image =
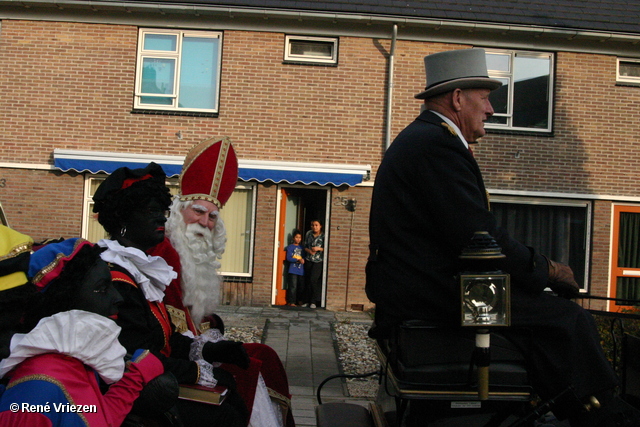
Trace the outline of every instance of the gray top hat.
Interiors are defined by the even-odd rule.
[[[469,49],[455,50],[436,53],[429,55],[424,58],[426,73],[426,87],[424,91],[414,96],[418,99],[424,99],[456,89],[483,88],[494,90],[502,86],[502,81],[488,78],[485,53],[484,49],[473,48]]]

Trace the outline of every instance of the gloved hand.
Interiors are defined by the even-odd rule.
[[[223,369],[218,367],[219,368],[213,368],[213,375],[216,380],[218,385],[224,386],[230,389],[235,390],[236,386],[236,383],[233,375],[227,371]]]
[[[213,314],[204,317],[202,322],[205,323],[205,322],[209,322],[209,327],[213,329],[218,329],[223,336],[225,331],[225,326],[223,321],[219,316],[214,313],[211,313]]]
[[[202,349],[202,356],[207,362],[212,363],[218,362],[234,364],[243,369],[248,369],[250,361],[242,342],[232,341],[219,341],[217,342],[207,342]]]
[[[579,295],[579,291],[580,289],[578,284],[575,280],[573,272],[569,266],[549,259],[545,257],[547,260],[549,269],[548,280],[549,287],[559,296],[565,298],[570,299]]]

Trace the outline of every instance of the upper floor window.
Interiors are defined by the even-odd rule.
[[[327,64],[337,64],[338,46],[338,38],[300,36],[286,35],[285,40],[285,53],[284,58],[285,62],[301,62]]]
[[[186,31],[180,30],[140,29],[139,34],[134,108],[141,109],[166,110],[213,113],[218,112],[222,34],[218,32]]]
[[[493,117],[487,122],[487,128],[542,132],[548,132],[552,131],[553,89],[554,54],[550,53],[486,49],[487,65],[489,76],[503,82],[503,86],[491,93],[490,97],[495,113]]]
[[[617,75],[616,80],[620,83],[640,85],[640,59],[618,58],[617,61]]]

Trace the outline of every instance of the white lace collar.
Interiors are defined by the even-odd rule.
[[[124,371],[126,350],[117,340],[121,329],[113,320],[97,314],[80,310],[71,310],[41,319],[34,329],[26,334],[15,334],[11,341],[11,355],[0,362],[0,378],[25,360],[32,357],[48,353],[58,353],[70,356],[77,359],[94,369],[104,381],[110,384],[121,379]]]
[[[148,301],[155,302],[163,301],[165,288],[177,277],[177,273],[168,265],[164,259],[158,256],[150,256],[136,248],[123,246],[118,242],[114,240],[103,239],[98,242],[99,247],[107,247],[106,251],[102,252],[101,258],[107,262],[116,264],[127,270],[133,277]]]

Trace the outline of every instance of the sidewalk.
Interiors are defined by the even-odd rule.
[[[293,412],[297,427],[316,426],[315,411],[317,404],[316,393],[317,387],[325,378],[339,373],[339,367],[330,324],[335,321],[347,320],[354,323],[371,323],[370,317],[364,312],[334,312],[321,309],[312,309],[292,307],[252,307],[220,306],[217,311],[224,321],[227,327],[248,327],[255,326],[264,328],[264,336],[263,343],[273,348],[279,355],[287,371],[292,401]],[[323,402],[335,400],[352,402],[367,405],[367,399],[350,398],[341,379],[335,379],[326,384],[322,390]]]

